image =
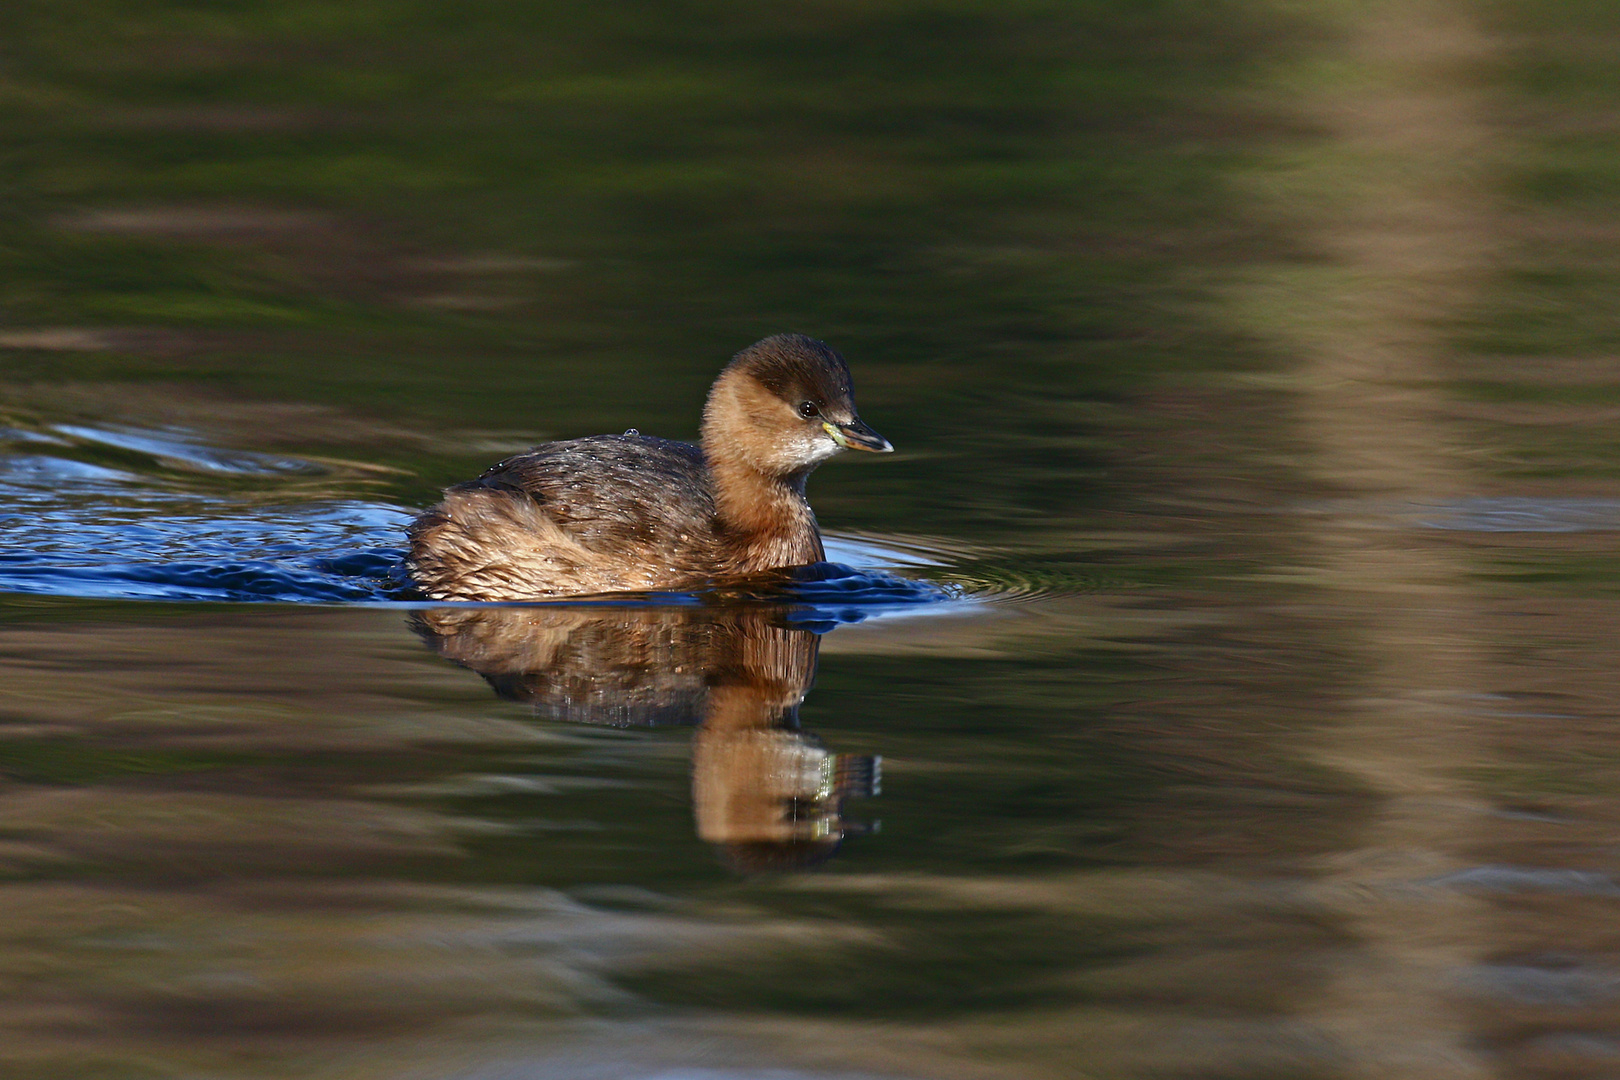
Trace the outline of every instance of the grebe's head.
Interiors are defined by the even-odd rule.
[[[716,380],[704,409],[703,438],[705,451],[716,462],[740,462],[766,475],[783,476],[805,473],[826,459],[846,449],[891,453],[894,447],[860,420],[856,412],[849,369],[841,356],[827,344],[800,334],[780,334],[765,339],[739,352]]]

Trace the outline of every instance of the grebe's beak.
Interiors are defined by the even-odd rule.
[[[895,449],[889,442],[857,418],[846,424],[836,424],[826,421],[822,425],[829,435],[840,447],[879,453],[890,453]]]

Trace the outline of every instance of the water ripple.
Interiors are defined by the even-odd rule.
[[[223,501],[184,510],[160,499],[145,505],[109,507],[80,505],[30,506],[29,512],[0,515],[0,591],[116,599],[316,602],[388,600],[398,595],[399,540],[409,514],[395,507],[355,501],[279,506],[233,504]]]
[[[19,450],[0,460],[0,592],[110,599],[305,603],[420,602],[403,573],[403,534],[413,512],[397,506],[354,499],[313,500],[301,492],[277,501],[275,482],[326,471],[299,459],[209,447],[188,433],[54,423],[40,431],[0,428],[0,439]],[[958,598],[963,591],[903,575],[940,562],[942,557],[921,547],[866,538],[831,537],[828,548],[837,560],[711,592],[592,599],[591,603],[684,604],[731,600],[780,604],[795,623],[815,629],[914,610]],[[264,485],[251,496],[204,493],[164,472],[174,470],[262,478]],[[127,469],[76,459],[88,447],[113,448]]]
[[[182,432],[109,427],[101,428],[78,425],[54,424],[50,430],[80,441],[145,455],[166,466],[235,475],[268,476],[287,474],[318,475],[327,471],[322,467],[308,461],[266,454],[209,447]]]
[[[1620,500],[1599,498],[1511,496],[1481,496],[1456,499],[1427,501],[1343,500],[1324,500],[1302,505],[1296,509],[1305,514],[1368,518],[1388,526],[1464,532],[1507,533],[1525,532],[1564,533],[1620,530]]]

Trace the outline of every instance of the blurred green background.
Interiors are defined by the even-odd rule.
[[[148,396],[318,403],[373,425],[218,421],[225,437],[318,454],[345,440],[348,456],[405,469],[389,493],[412,504],[529,440],[627,428],[693,438],[703,391],[726,357],[756,338],[790,328],[827,339],[851,359],[865,416],[903,449],[897,467],[817,477],[824,519],[837,525],[1006,539],[1056,525],[1097,496],[1121,400],[1170,371],[1245,366],[1250,350],[1202,310],[1208,271],[1282,242],[1229,190],[1229,172],[1289,127],[1245,92],[1257,72],[1316,32],[1264,5],[1183,0],[743,3],[368,2],[204,3],[21,0],[0,10],[0,323],[6,377],[37,407],[110,411],[122,393],[49,394],[37,384],[144,385]]]

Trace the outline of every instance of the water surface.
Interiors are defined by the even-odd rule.
[[[83,1],[0,12],[0,125],[6,148],[0,244],[0,1073],[26,1078],[842,1078],[1605,1076],[1620,1045],[1615,701],[1615,341],[1613,12],[1594,4],[817,4],[804,7],[362,3],[200,7]],[[829,464],[810,482],[831,562],[768,587],[537,605],[429,605],[398,576],[403,525],[443,487],[541,439],[628,429],[690,439],[708,381],[735,349],[782,329],[826,337],[849,356],[863,415],[900,448],[891,458]]]

